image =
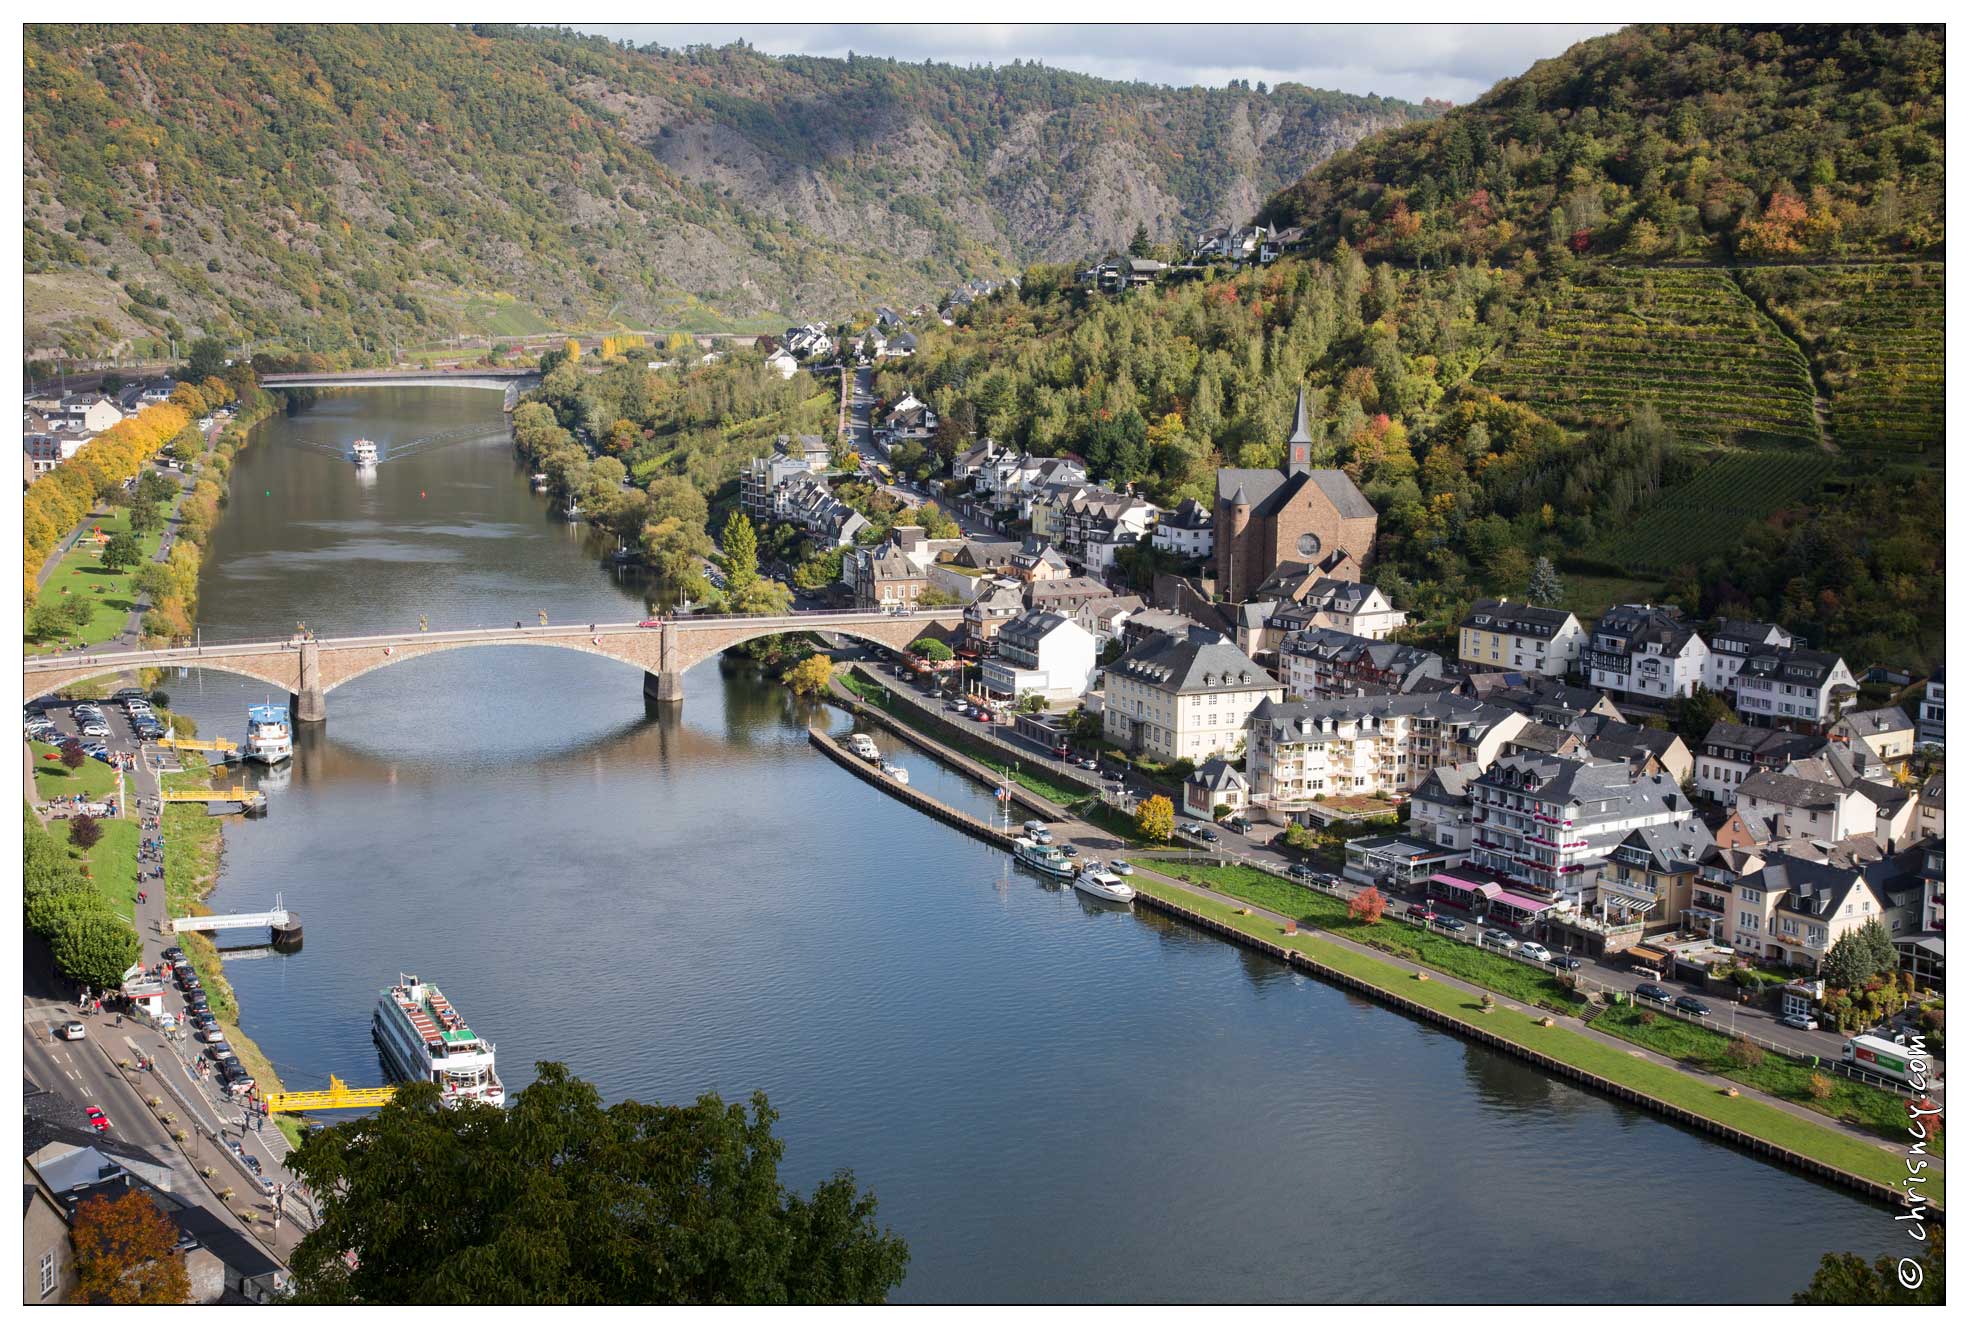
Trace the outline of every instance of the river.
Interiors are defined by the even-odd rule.
[[[837,1167],[850,1167],[912,1250],[904,1301],[1781,1301],[1806,1283],[1823,1250],[1884,1251],[1894,1236],[1888,1213],[1153,915],[1098,905],[1011,868],[1005,857],[889,799],[809,748],[805,704],[715,660],[695,668],[673,713],[647,709],[636,670],[577,652],[512,646],[446,653],[372,673],[330,694],[328,723],[302,732],[292,772],[272,776],[267,819],[229,823],[219,909],[264,907],[276,890],[306,919],[304,951],[228,964],[247,1028],[294,1088],[380,1076],[368,1024],[378,989],[404,970],[439,983],[477,1030],[496,1040],[508,1089],[524,1086],[536,1060],[561,1060],[613,1097],[676,1101],[765,1090],[781,1115],[785,1181],[804,1189]],[[548,514],[514,462],[493,392],[395,390],[343,395],[266,425],[241,457],[201,588],[201,627],[209,639],[279,632],[302,620],[320,634],[553,618],[619,620],[642,612],[643,593],[600,568],[591,542]],[[261,685],[197,671],[163,685],[204,732],[237,736]],[[911,751],[902,759],[931,793],[988,812],[989,791]],[[357,434],[381,443],[384,463],[364,479],[340,455]]]

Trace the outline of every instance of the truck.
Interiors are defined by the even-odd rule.
[[[1912,1083],[1918,1076],[1927,1082],[1931,1063],[1925,1055],[1917,1055],[1904,1045],[1869,1035],[1856,1035],[1844,1044],[1841,1055],[1842,1062],[1857,1069],[1904,1083]]]

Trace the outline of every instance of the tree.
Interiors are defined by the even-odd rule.
[[[78,741],[70,739],[63,742],[59,750],[62,763],[69,770],[78,770],[89,759]]]
[[[742,596],[758,578],[757,539],[752,524],[742,511],[733,510],[724,527],[721,541],[726,560],[727,581],[730,592],[734,598]]]
[[[902,1281],[909,1257],[905,1241],[875,1223],[876,1197],[857,1190],[851,1172],[837,1171],[808,1197],[790,1191],[778,1177],[783,1146],[771,1132],[777,1116],[762,1093],[741,1106],[709,1093],[687,1108],[627,1100],[604,1107],[597,1088],[544,1061],[535,1080],[502,1111],[478,1103],[444,1106],[434,1084],[408,1084],[375,1116],[318,1129],[287,1161],[322,1203],[322,1221],[291,1254],[298,1301],[324,1304],[577,1303],[874,1303]]]
[[[128,521],[133,532],[146,534],[161,528],[164,523],[163,513],[158,503],[140,495],[132,499],[128,511]]]
[[[121,532],[110,538],[101,552],[101,560],[104,566],[113,570],[119,570],[139,564],[143,557],[141,547],[133,534]]]
[[[195,341],[191,346],[184,377],[192,381],[201,382],[209,378],[221,377],[227,368],[226,345],[223,339],[215,336],[207,336]]]
[[[953,607],[963,602],[955,593],[940,586],[929,586],[919,593],[916,603],[919,608]]]
[[[1019,697],[1016,703],[1015,710],[1025,714],[1038,714],[1045,710],[1045,698],[1036,691],[1028,691]]]
[[[1129,243],[1129,252],[1132,257],[1145,258],[1149,256],[1152,245],[1152,241],[1145,223],[1138,223]]]
[[[1384,915],[1387,903],[1386,896],[1377,888],[1370,886],[1356,893],[1348,903],[1348,912],[1351,919],[1366,924],[1378,923]]]
[[[76,1285],[73,1298],[77,1303],[123,1305],[179,1305],[190,1300],[190,1286],[183,1256],[177,1250],[179,1231],[144,1190],[131,1188],[112,1199],[98,1193],[78,1206],[69,1236],[75,1253]]]
[[[1143,837],[1158,843],[1167,843],[1173,836],[1175,824],[1173,804],[1166,796],[1157,794],[1143,801],[1137,806],[1136,819],[1137,830]]]
[[[1738,717],[1721,695],[1697,684],[1687,698],[1669,704],[1675,720],[1674,728],[1694,750],[1698,746],[1717,723],[1738,723]]]
[[[816,653],[800,661],[787,671],[786,683],[796,696],[819,696],[828,693],[832,674],[832,661],[828,656]]]
[[[100,841],[104,833],[103,829],[98,819],[85,813],[72,818],[68,823],[69,840],[72,845],[85,851],[91,848]]]
[[[1945,1265],[1943,1224],[1937,1222],[1927,1223],[1927,1250],[1922,1258],[1881,1256],[1869,1263],[1865,1257],[1851,1252],[1825,1254],[1807,1289],[1793,1295],[1792,1303],[1804,1305],[1937,1305],[1945,1303],[1944,1286]]]
[[[1878,924],[1870,923],[1867,927],[1848,932],[1837,939],[1827,953],[1824,970],[1825,979],[1830,987],[1856,993],[1865,987],[1866,982],[1883,969],[1876,951],[1876,944],[1868,935],[1868,929]],[[1890,957],[1885,968],[1890,972],[1894,961]],[[1886,948],[1892,953],[1891,937]]]
[[[1546,607],[1562,607],[1565,592],[1563,583],[1549,557],[1542,555],[1536,559],[1526,590],[1527,600],[1534,605]]]
[[[48,935],[51,954],[57,966],[72,979],[99,989],[113,989],[122,982],[123,976],[141,957],[141,941],[135,929],[121,917],[105,912],[91,912],[63,918]]]
[[[1859,929],[1859,935],[1873,968],[1873,974],[1893,976],[1899,967],[1899,956],[1894,944],[1892,936],[1885,924],[1876,915]]]
[[[910,644],[910,650],[928,660],[941,663],[949,661],[954,658],[954,651],[944,642],[932,637],[922,637]]]

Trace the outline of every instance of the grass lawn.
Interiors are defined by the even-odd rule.
[[[48,754],[57,750],[46,745],[34,744],[36,795],[42,801],[79,794],[89,801],[99,801],[117,788],[116,771],[106,763],[91,757],[86,758],[82,766],[71,772],[57,756],[51,758]]]
[[[1729,1036],[1674,1017],[1628,1006],[1608,1007],[1591,1021],[1592,1026],[1716,1075],[1724,1076],[1898,1142],[1907,1140],[1906,1100],[1885,1090],[1831,1073],[1824,1073],[1833,1091],[1823,1102],[1813,1098],[1808,1087],[1815,1070],[1790,1058],[1768,1053],[1757,1066],[1740,1066],[1729,1056]],[[1934,1154],[1942,1155],[1940,1136],[1929,1143]]]
[[[1302,925],[1321,928],[1489,989],[1500,994],[1567,1013],[1578,1012],[1583,1004],[1551,974],[1505,956],[1387,917],[1372,925],[1350,919],[1345,902],[1261,870],[1241,865],[1220,866],[1157,859],[1152,866],[1156,870],[1297,919]]]
[[[109,640],[123,631],[136,601],[131,570],[114,571],[101,564],[100,547],[84,537],[63,558],[40,591],[38,604],[61,604],[81,596],[95,610],[87,627],[68,639],[92,646]],[[89,525],[111,536],[130,531],[128,508],[114,507],[91,515]],[[161,528],[138,538],[146,560],[155,558],[163,532]],[[28,640],[27,653],[44,653],[57,649],[59,643]]]
[[[90,878],[117,914],[127,920],[134,921],[138,841],[141,833],[139,823],[130,817],[101,820],[103,836],[82,858],[88,865]],[[65,828],[56,823],[58,838],[65,838]]]
[[[1485,1015],[1469,995],[1415,980],[1412,972],[1389,962],[1362,956],[1316,934],[1287,936],[1271,922],[1235,914],[1230,907],[1138,874],[1134,881],[1138,890],[1172,901],[1248,934],[1304,953],[1331,968],[1453,1017],[1479,1023],[1517,1044],[1859,1176],[1896,1188],[1906,1175],[1901,1154],[1884,1147],[1875,1147],[1752,1098],[1729,1098],[1685,1073],[1628,1055],[1563,1026],[1544,1028],[1528,1013],[1499,1009]],[[1943,1182],[1936,1176],[1928,1189],[1938,1204],[1943,1200]]]
[[[1095,797],[1085,797],[1072,808],[1076,815],[1090,824],[1115,835],[1133,848],[1151,848],[1151,842],[1138,831],[1133,817]]]

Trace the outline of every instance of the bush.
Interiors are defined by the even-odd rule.
[[[1643,1025],[1652,1025],[1659,1017],[1655,1011],[1643,1008],[1636,1013],[1636,1020]]]
[[[1727,1054],[1731,1063],[1738,1067],[1747,1069],[1756,1067],[1764,1061],[1766,1055],[1764,1050],[1745,1036],[1739,1036],[1730,1042]]]
[[[1835,1088],[1830,1077],[1821,1072],[1815,1072],[1809,1078],[1807,1085],[1807,1092],[1814,1101],[1823,1102],[1831,1098]]]

